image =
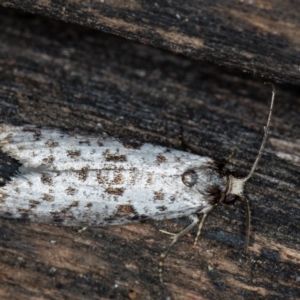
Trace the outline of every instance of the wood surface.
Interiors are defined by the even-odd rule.
[[[158,276],[158,258],[169,242],[169,238],[158,229],[178,232],[188,224],[188,220],[155,222],[103,228],[88,228],[80,233],[78,228],[26,223],[15,220],[0,219],[0,299],[256,299],[299,299],[300,265],[300,190],[299,186],[300,164],[300,110],[299,87],[295,85],[281,85],[276,83],[276,99],[269,141],[255,174],[246,187],[246,194],[250,202],[252,214],[252,230],[249,254],[243,252],[245,224],[245,213],[242,205],[220,206],[209,216],[198,244],[192,248],[195,232],[187,235],[175,245],[167,259],[164,272],[165,285],[160,284]],[[210,156],[219,162],[237,150],[227,167],[237,176],[245,176],[250,169],[259,149],[268,112],[271,95],[271,87],[262,83],[267,79],[240,71],[217,66],[209,62],[198,61],[91,29],[2,7],[0,14],[0,122],[33,124],[96,132],[106,132],[114,136],[127,137],[180,149],[179,138],[182,129],[185,143],[200,155]],[[10,176],[18,164],[1,155],[1,177]],[[278,72],[271,73],[269,63],[261,62],[269,78],[279,78]],[[284,82],[297,82],[290,70],[285,70]],[[259,55],[267,55],[262,48]]]
[[[299,2],[291,0],[258,0],[254,1],[246,0],[233,1],[229,0],[216,1],[194,0],[183,1],[173,0],[154,1],[142,0],[65,0],[61,1],[37,0],[0,0],[0,5],[19,9],[57,19],[89,27],[168,50],[172,52],[183,54],[191,58],[206,60],[222,65],[261,76],[281,82],[299,84],[300,64],[300,31]]]

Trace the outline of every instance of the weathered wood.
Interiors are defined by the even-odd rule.
[[[256,172],[246,188],[246,194],[250,200],[253,219],[250,252],[247,256],[243,252],[245,215],[242,205],[237,204],[233,207],[220,206],[208,219],[198,246],[192,249],[194,233],[187,236],[176,245],[167,259],[164,275],[167,285],[163,286],[159,283],[157,265],[159,254],[169,242],[168,237],[157,230],[163,229],[178,233],[183,225],[169,221],[105,228],[90,228],[79,234],[78,229],[5,220],[1,220],[0,233],[0,299],[26,299],[30,298],[55,299],[164,299],[169,295],[174,299],[296,299],[299,295],[300,238],[299,233],[300,209],[299,168],[300,104],[298,87],[277,85],[277,94],[270,140]],[[178,136],[182,126],[185,142],[198,149],[200,155],[209,155],[218,161],[227,156],[236,148],[237,152],[229,166],[239,177],[247,174],[257,153],[262,137],[272,91],[259,79],[207,63],[199,62],[92,30],[39,17],[19,13],[6,9],[0,9],[0,121],[27,123],[99,132],[104,131],[116,136],[123,136],[178,148]],[[1,165],[1,172],[8,171],[3,169],[5,158]]]
[[[183,54],[191,58],[207,60],[246,72],[267,77],[279,82],[299,84],[300,80],[300,65],[299,61],[300,39],[300,31],[299,4],[293,0],[279,1],[267,1],[263,0],[251,1],[236,1],[228,0],[218,1],[192,0],[184,1],[171,0],[165,1],[91,0],[87,1],[77,0],[51,1],[45,0],[0,0],[0,5],[22,9],[29,12],[41,14],[48,17],[78,24],[121,36],[175,52]]]

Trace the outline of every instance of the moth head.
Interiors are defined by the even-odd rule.
[[[224,198],[222,201],[222,203],[230,205],[235,203],[236,201],[240,201],[243,196],[244,189],[244,185],[245,183],[244,179],[235,178],[234,176],[230,175],[228,179],[228,188],[224,196]]]
[[[182,182],[188,187],[192,189],[197,193],[203,196],[205,200],[212,205],[220,201],[227,188],[227,177],[223,174],[220,171],[211,161],[207,163],[197,167],[195,167],[186,171],[182,174]]]

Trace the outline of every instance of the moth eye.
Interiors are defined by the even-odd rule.
[[[185,172],[182,175],[182,180],[185,185],[189,187],[190,187],[194,186],[197,182],[198,178],[198,176],[194,170],[189,170]]]
[[[238,199],[239,201],[239,197],[236,195],[232,194],[228,194],[228,196],[227,194],[223,202],[224,203],[229,205],[234,204]]]

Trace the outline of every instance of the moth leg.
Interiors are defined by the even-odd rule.
[[[158,230],[161,232],[165,234],[173,236],[170,238],[174,238],[172,237],[176,235],[177,234],[169,232],[164,230]]]
[[[200,213],[204,213],[203,214],[200,224],[199,222],[198,230],[194,243],[193,247],[195,247],[198,241],[199,237],[201,233],[202,228],[205,220],[209,213],[214,209],[217,204],[215,204],[215,205],[204,208]]]
[[[167,231],[163,230],[158,230],[161,232],[168,235],[171,235],[171,239],[176,235],[178,234]],[[193,224],[194,218],[193,216],[195,215],[192,215],[188,217],[190,218],[190,219]]]
[[[163,253],[161,253],[159,260],[159,275],[161,283],[163,283],[163,271],[164,261],[169,252],[175,243],[183,236],[188,232],[194,228],[199,222],[200,221],[198,215],[194,214],[193,213],[190,217],[190,218],[192,221],[192,223],[187,227],[183,230],[177,234],[173,234],[173,240],[167,248]]]
[[[77,232],[81,234],[82,233],[87,230],[88,227],[82,227],[82,228],[77,231]]]
[[[178,234],[174,233],[168,231],[162,230],[158,230],[163,233],[172,236],[169,238],[173,239],[175,235],[176,236]],[[194,220],[192,216],[189,216],[189,217],[193,223]]]

